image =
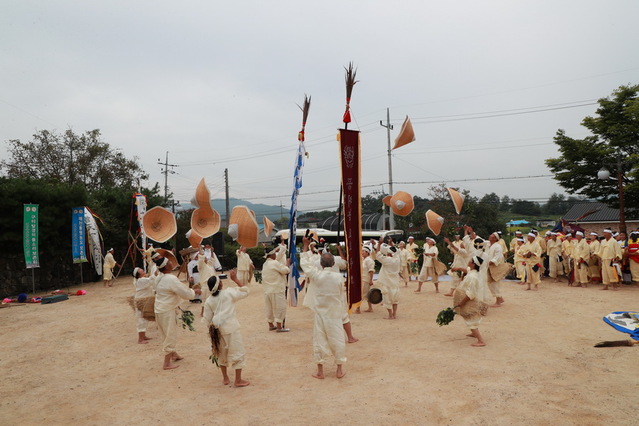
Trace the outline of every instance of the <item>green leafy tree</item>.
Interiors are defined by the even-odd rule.
[[[362,214],[366,214],[381,213],[383,204],[382,200],[384,196],[382,195],[374,196],[369,194],[361,198],[361,202]]]
[[[526,200],[513,200],[512,205],[511,212],[515,214],[533,216],[539,216],[541,213],[541,209],[538,203]]]
[[[136,158],[128,159],[119,151],[112,148],[109,144],[102,141],[100,131],[96,129],[78,135],[70,129],[62,134],[53,131],[43,130],[36,133],[31,141],[10,140],[8,150],[10,158],[0,162],[0,167],[8,177],[16,178],[39,179],[46,182],[70,184],[83,184],[89,192],[109,188],[137,188],[140,182],[148,178],[139,165]]]
[[[511,198],[507,195],[506,195],[502,197],[499,209],[502,212],[506,212],[510,211],[511,207]]]
[[[497,194],[493,193],[487,194],[482,197],[479,202],[484,203],[490,204],[494,205],[498,210],[500,206],[500,198]]]
[[[560,157],[547,159],[546,164],[555,175],[555,179],[571,194],[580,194],[589,198],[598,199],[615,208],[619,208],[618,185],[617,180],[599,180],[596,173],[600,168],[605,167],[610,170],[613,177],[620,171],[623,182],[626,210],[639,210],[639,183],[637,179],[639,170],[636,166],[639,156],[639,85],[620,86],[610,97],[599,99],[599,106],[594,117],[589,116],[583,119],[581,124],[593,134],[582,139],[571,138],[560,128],[553,139],[560,152]]]

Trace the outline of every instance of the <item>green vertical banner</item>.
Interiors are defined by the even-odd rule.
[[[38,216],[39,206],[36,204],[24,204],[24,230],[23,239],[26,268],[36,268],[40,267],[39,262],[38,237]]]

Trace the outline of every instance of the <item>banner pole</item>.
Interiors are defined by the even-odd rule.
[[[32,277],[32,286],[34,297],[35,295],[35,283],[34,272],[34,268],[30,268],[32,273],[31,275]]]

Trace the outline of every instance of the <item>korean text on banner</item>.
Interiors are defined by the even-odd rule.
[[[73,263],[80,263],[87,262],[86,251],[85,224],[84,222],[85,210],[84,206],[80,207],[76,207],[72,209],[72,249]]]
[[[38,224],[39,219],[38,216],[39,206],[35,204],[24,204],[24,228],[23,239],[26,268],[36,268],[40,267],[39,262],[38,237],[38,231],[39,233]]]

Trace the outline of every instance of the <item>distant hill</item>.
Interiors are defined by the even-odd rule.
[[[231,198],[229,200],[229,204],[230,212],[236,206],[241,205],[245,205],[251,210],[255,212],[258,224],[262,223],[263,216],[267,216],[270,220],[274,221],[278,219],[282,216],[288,218],[290,205],[277,206],[251,203],[251,202],[239,199]],[[222,221],[226,220],[226,214],[225,199],[212,199],[211,202],[214,209],[220,214]],[[180,210],[188,210],[193,209],[197,207],[187,202],[181,202],[177,209]]]

